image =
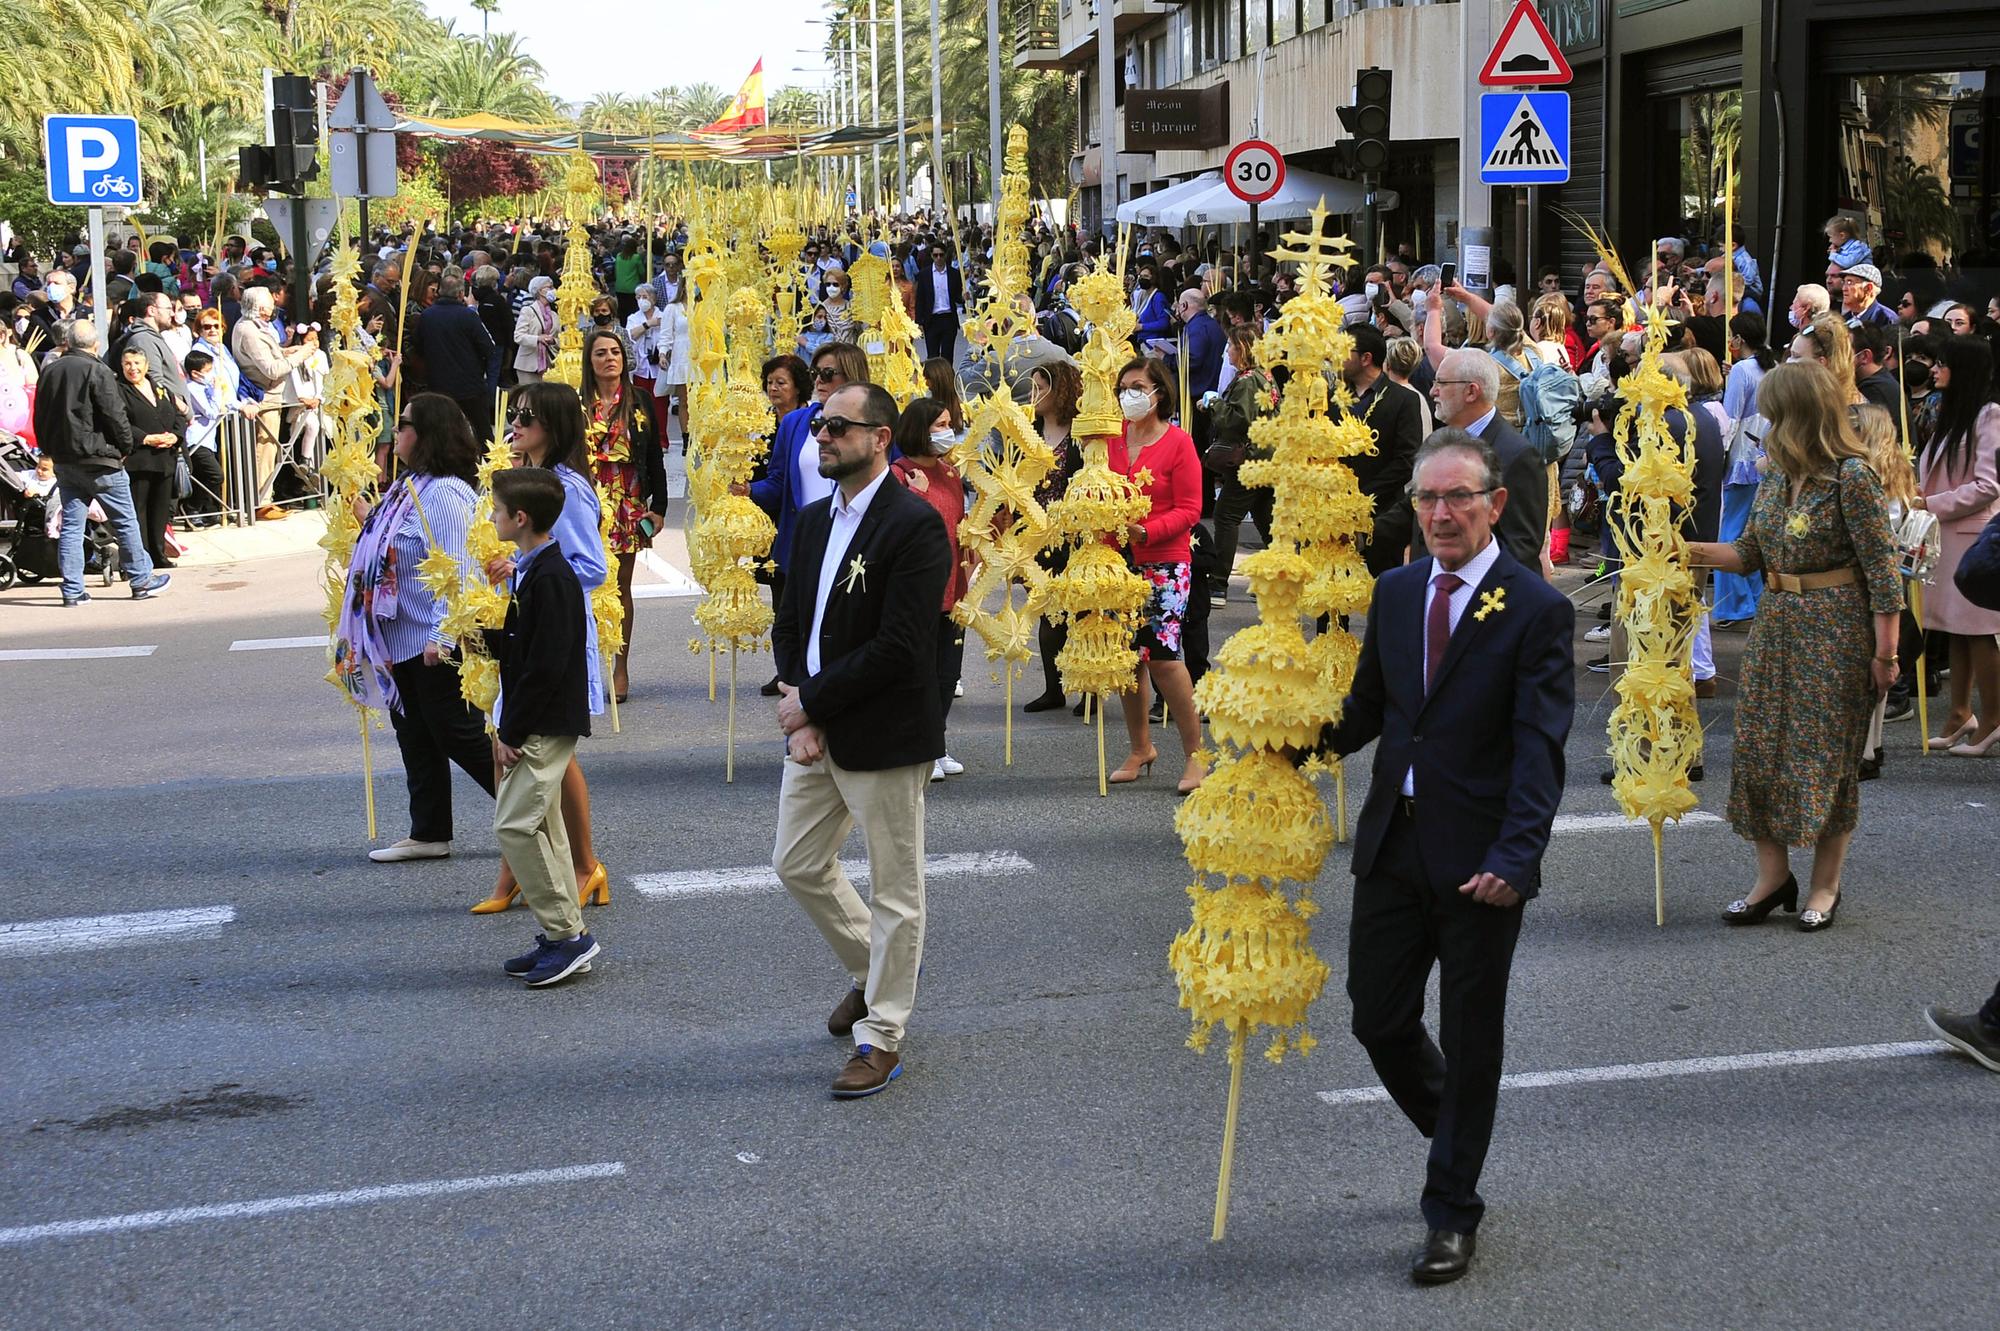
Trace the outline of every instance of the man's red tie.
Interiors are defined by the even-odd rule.
[[[1463,579],[1454,574],[1446,572],[1438,574],[1431,584],[1434,589],[1427,614],[1426,633],[1426,671],[1424,679],[1426,692],[1434,687],[1444,658],[1451,634],[1450,603],[1451,594],[1464,585]]]

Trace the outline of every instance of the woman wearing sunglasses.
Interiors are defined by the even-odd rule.
[[[410,836],[370,852],[371,860],[388,862],[449,857],[453,832],[451,765],[455,764],[492,797],[497,787],[492,751],[481,712],[463,699],[454,659],[456,644],[441,631],[447,604],[427,587],[416,570],[435,548],[450,556],[464,573],[479,453],[469,422],[452,398],[425,392],[407,400],[397,421],[393,448],[401,468],[375,505],[358,498],[354,507],[362,525],[351,556],[334,645],[334,677],[356,704],[388,710],[404,765],[411,812]]]
[[[553,470],[564,489],[564,506],[550,532],[586,593],[586,611],[577,631],[584,635],[588,704],[591,716],[601,715],[604,709],[600,651],[587,597],[606,581],[607,563],[599,528],[601,510],[596,489],[590,478],[583,411],[576,391],[565,384],[543,381],[522,385],[513,395],[507,417],[515,465]],[[561,808],[582,905],[609,904],[608,870],[594,855],[588,788],[579,764],[573,757],[562,780]],[[513,874],[504,862],[493,895],[471,907],[472,913],[498,913],[513,907],[521,892]],[[486,575],[496,585],[514,576],[514,558],[503,554],[487,564]]]
[[[621,327],[597,327],[586,335],[583,348],[586,373],[581,401],[586,418],[585,437],[594,482],[611,513],[611,525],[606,537],[607,553],[616,557],[625,642],[614,661],[612,688],[619,702],[625,702],[629,691],[628,663],[634,628],[633,581],[638,553],[647,548],[664,524],[668,501],[664,454],[653,422],[651,394],[636,387],[630,377],[631,361]]]

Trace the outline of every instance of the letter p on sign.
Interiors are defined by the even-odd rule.
[[[51,115],[44,119],[44,144],[47,163],[48,197],[52,203],[93,206],[137,204],[141,198],[139,140],[136,120],[126,116]]]

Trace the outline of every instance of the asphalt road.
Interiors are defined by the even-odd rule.
[[[1336,975],[1314,1013],[1319,1052],[1247,1069],[1228,1238],[1208,1242],[1227,1076],[1221,1052],[1189,1053],[1165,949],[1188,918],[1169,759],[1149,782],[1096,797],[1090,732],[1064,713],[1019,719],[1013,768],[1001,766],[1001,688],[969,664],[951,742],[969,772],[929,792],[929,853],[1018,856],[931,881],[928,959],[904,1077],[873,1100],[835,1103],[825,1089],[845,1055],[821,1024],[845,982],[803,916],[775,886],[688,895],[675,875],[767,865],[781,758],[756,659],[745,662],[735,785],[723,784],[725,708],[709,704],[687,598],[642,600],[625,729],[587,742],[598,849],[613,871],[614,904],[589,916],[605,953],[591,974],[552,992],[524,992],[497,971],[534,931],[527,913],[469,917],[497,865],[484,797],[461,779],[454,859],[399,867],[367,862],[358,735],[313,649],[229,650],[231,642],[321,633],[312,559],[184,572],[169,598],[60,611],[50,590],[0,593],[0,650],[152,645],[149,656],[0,662],[0,1260],[5,1327],[1005,1327],[1992,1328],[1999,1077],[1931,1049],[1855,1050],[1925,1040],[1924,1002],[1975,1003],[2000,969],[1993,766],[1917,753],[1914,724],[1892,726],[1889,774],[1868,787],[1839,923],[1825,934],[1723,929],[1714,914],[1751,881],[1748,848],[1718,822],[1668,831],[1668,927],[1653,926],[1650,842],[1644,830],[1586,823],[1558,835],[1522,935],[1510,1004],[1508,1070],[1516,1074],[1666,1064],[1506,1090],[1484,1188],[1490,1209],[1472,1277],[1439,1290],[1409,1284],[1425,1145],[1390,1104],[1322,1094],[1377,1085],[1345,1026],[1346,852],[1328,860],[1314,936]],[[1565,815],[1603,815],[1603,677],[1582,673]],[[396,747],[385,729],[374,744],[383,839],[405,832]],[[1732,697],[1703,708],[1711,728],[1705,808],[1726,801]],[[97,917],[181,911],[147,926]],[[1743,639],[1721,635],[1725,675]]]

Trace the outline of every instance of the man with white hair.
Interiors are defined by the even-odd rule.
[[[1794,330],[1804,330],[1818,315],[1828,312],[1832,300],[1827,288],[1819,284],[1802,284],[1796,290],[1789,312],[1790,322]]]
[[[242,314],[231,336],[231,351],[244,376],[266,394],[251,416],[257,430],[254,443],[258,518],[272,521],[287,516],[287,511],[271,502],[279,459],[284,391],[295,368],[312,357],[314,349],[305,345],[286,350],[272,322],[276,304],[269,287],[249,286],[242,294]]]
[[[149,599],[166,590],[171,576],[155,570],[144,545],[123,460],[132,448],[131,431],[113,371],[98,359],[100,340],[94,324],[81,317],[66,326],[67,348],[40,376],[33,416],[39,448],[53,462],[62,505],[62,524],[58,546],[62,602],[67,607],[81,606],[92,599],[84,587],[84,538],[90,503],[97,500],[112,527],[132,598]]]
[[[1877,299],[1883,276],[1873,264],[1861,263],[1843,270],[1842,317],[1851,328],[1869,324],[1896,324],[1896,313]]]
[[[1548,509],[1548,469],[1528,440],[1497,414],[1500,367],[1490,355],[1478,349],[1462,348],[1444,356],[1431,389],[1439,425],[1463,430],[1491,446],[1497,458],[1508,499],[1494,529],[1506,551],[1527,567],[1540,569]],[[1416,556],[1425,554],[1420,523],[1412,545]]]

